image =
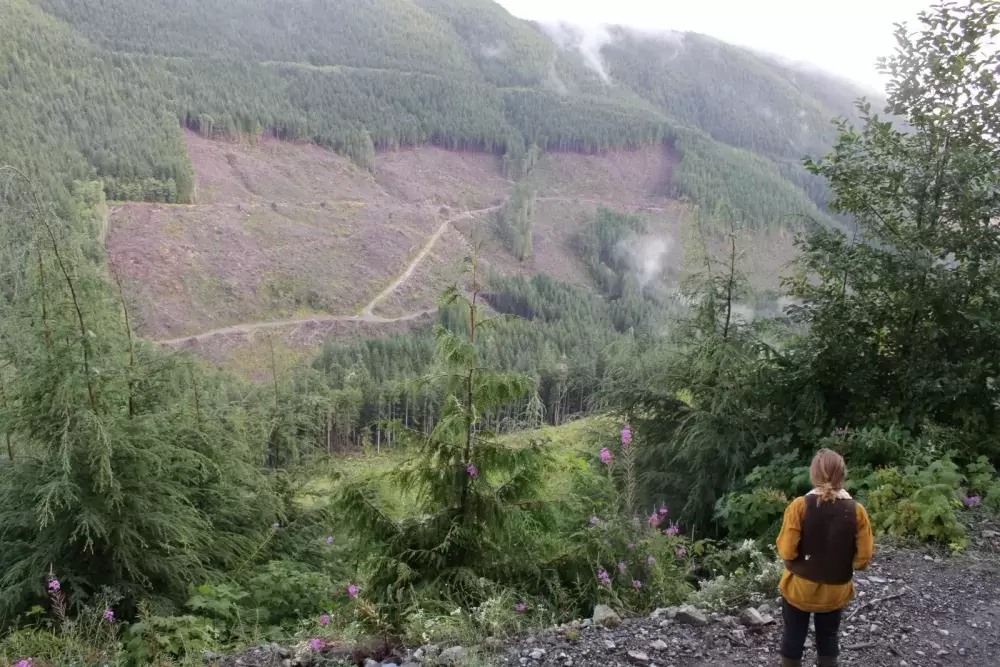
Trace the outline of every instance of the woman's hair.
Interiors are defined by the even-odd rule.
[[[810,478],[819,495],[820,502],[833,502],[837,497],[839,491],[843,489],[843,485],[846,477],[846,466],[843,458],[837,453],[829,449],[824,448],[817,453],[810,466]]]

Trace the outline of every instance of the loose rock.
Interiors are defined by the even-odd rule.
[[[606,605],[597,605],[594,610],[593,617],[593,623],[606,628],[616,628],[620,626],[622,621],[619,615],[610,607]]]

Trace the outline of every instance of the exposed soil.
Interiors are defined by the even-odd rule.
[[[670,199],[674,155],[666,146],[599,154],[545,153],[528,179],[537,194],[533,219],[534,253],[520,263],[495,238],[492,215],[504,203],[512,183],[502,175],[499,158],[493,154],[444,150],[429,146],[379,154],[372,174],[317,146],[266,140],[257,143],[212,141],[190,132],[184,134],[198,176],[198,205],[128,204],[113,207],[108,247],[123,275],[133,319],[140,333],[222,363],[239,356],[253,359],[254,332],[273,332],[285,346],[318,348],[325,331],[339,336],[376,335],[426,321],[420,316],[434,308],[439,290],[460,278],[461,261],[480,240],[483,275],[546,274],[585,287],[592,283],[574,248],[574,239],[599,205],[644,212],[649,219],[650,239],[662,240],[665,251],[659,259],[663,273],[676,278],[701,267],[701,248],[707,245],[714,254],[722,249],[718,238],[701,239],[689,205]],[[741,243],[740,268],[762,286],[775,286],[791,255],[791,235],[746,234]]]
[[[170,339],[244,323],[308,318],[314,315],[355,316],[400,273],[449,218],[470,209],[490,207],[505,196],[510,185],[500,175],[496,157],[490,154],[454,153],[431,147],[382,155],[373,175],[359,169],[343,158],[314,146],[268,141],[253,144],[210,141],[192,133],[185,134],[198,177],[200,203],[191,206],[131,203],[114,208],[108,246],[124,275],[139,331],[152,337]]]

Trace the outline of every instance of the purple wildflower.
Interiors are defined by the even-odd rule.
[[[612,461],[612,454],[608,448],[602,448],[600,451],[600,459],[605,465],[609,465]]]
[[[48,582],[48,590],[51,594],[61,590],[61,585],[59,579],[53,579]]]
[[[33,663],[31,658],[27,658],[20,661],[15,664],[14,667],[33,667]]]
[[[666,516],[668,513],[668,509],[664,506],[662,506],[659,510],[658,512],[661,517]]]
[[[654,556],[650,555],[649,555],[647,559],[647,564],[651,565],[655,564],[656,560]]]
[[[632,432],[629,425],[626,425],[621,434],[621,440],[623,448],[627,449],[632,442]]]
[[[517,613],[523,613],[527,610],[527,606],[524,602],[520,602],[516,604],[515,604],[514,608]]]
[[[324,626],[328,625],[330,621],[330,616],[325,614],[320,617],[320,624]]]
[[[359,587],[354,584],[349,584],[347,591],[350,598],[353,599],[357,598],[359,591]]]
[[[632,585],[636,590],[640,590],[642,587],[642,582],[638,580],[632,580]]]
[[[317,638],[310,639],[310,646],[312,650],[318,652],[323,648],[325,644],[322,640]]]
[[[981,505],[981,497],[977,495],[975,496],[970,496],[964,497],[963,501],[964,507],[973,507]]]
[[[110,609],[106,609],[103,615],[104,619],[109,623],[113,624],[115,621],[115,617],[114,612]]]
[[[633,543],[629,543],[627,546],[628,549],[631,550],[635,548],[635,544]]]
[[[593,526],[597,526],[600,522],[600,518],[595,515],[591,517],[590,521],[590,525]]]
[[[664,534],[670,536],[674,536],[678,535],[680,531],[677,522],[671,522],[670,526],[664,532]]]
[[[657,528],[661,520],[659,515],[654,513],[648,517],[647,522],[650,528]]]
[[[687,552],[685,547],[683,545],[679,546],[678,546],[676,550],[676,554],[678,558],[682,558],[686,556]]]
[[[598,568],[598,575],[599,583],[603,585],[611,585],[611,579],[607,572],[602,568]]]
[[[620,561],[617,566],[619,570],[623,571],[627,569],[627,563],[624,561]]]
[[[334,537],[330,536],[329,535],[326,539],[326,543],[329,545],[331,545],[334,543],[335,539]]]
[[[470,463],[466,468],[467,475],[473,479],[478,478],[479,473],[478,469],[475,465]]]

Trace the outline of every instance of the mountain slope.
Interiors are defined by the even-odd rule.
[[[832,136],[827,118],[849,107],[854,89],[701,35],[653,35],[613,27],[597,42],[577,31],[521,21],[490,0],[14,0],[0,6],[0,126],[8,140],[0,144],[0,162],[19,166],[37,181],[44,196],[69,203],[76,181],[100,181],[113,208],[109,246],[122,270],[139,329],[146,335],[167,339],[256,322],[354,316],[390,285],[400,283],[375,305],[374,316],[398,317],[426,310],[474,240],[486,240],[486,263],[500,275],[548,274],[575,285],[595,286],[574,244],[602,206],[646,213],[649,231],[670,248],[659,260],[681,272],[692,248],[717,245],[691,223],[695,209],[725,228],[731,215],[744,227],[754,286],[770,291],[790,254],[789,229],[797,229],[803,217],[831,225],[836,222],[823,208],[825,186],[800,168],[801,154],[822,152]],[[464,211],[501,209],[516,182],[533,190],[533,253],[514,253],[500,239],[493,214],[463,216]]]
[[[605,150],[650,145],[699,129],[716,142],[764,155],[779,167],[755,174],[756,188],[786,193],[770,197],[781,208],[761,207],[749,199],[727,201],[731,206],[760,215],[764,226],[795,212],[817,217],[823,193],[794,163],[804,152],[819,153],[829,142],[830,101],[817,98],[814,87],[798,85],[791,78],[805,76],[738,48],[698,35],[646,35],[620,28],[612,29],[599,51],[537,25],[516,19],[490,0],[346,0],[301,2],[297,0],[35,0],[36,6],[66,22],[107,55],[151,82],[165,100],[158,108],[172,111],[183,124],[208,136],[267,133],[282,138],[319,143],[351,157],[361,166],[370,166],[375,151],[425,143],[508,153],[509,163],[519,169],[530,143],[552,150]],[[711,211],[728,188],[716,175],[745,170],[752,162],[700,139],[697,146],[712,146],[697,164],[679,163],[678,195],[702,200]],[[726,162],[704,170],[705,160]]]

